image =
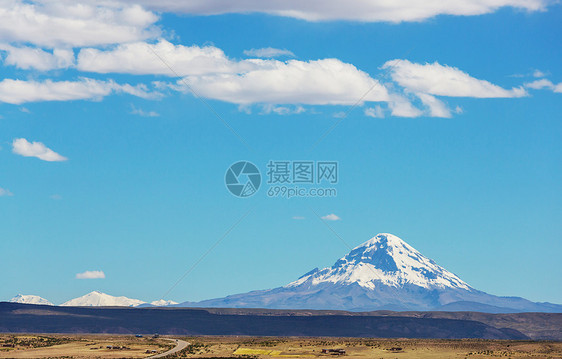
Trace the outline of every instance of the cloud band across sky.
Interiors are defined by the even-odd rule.
[[[231,13],[260,13],[295,18],[310,21],[322,21],[345,20],[367,22],[391,22],[420,21],[440,15],[455,15],[459,16],[480,15],[490,13],[504,7],[509,7],[531,11],[543,10],[548,4],[546,0],[460,0],[436,1],[396,0],[392,1],[378,0],[367,0],[348,2],[343,7],[340,0],[310,0],[306,1],[292,0],[247,0],[234,2],[226,0],[199,0],[185,1],[163,0],[156,2],[148,0],[140,0],[140,3],[149,8],[159,11],[205,15],[211,15]],[[131,1],[129,3],[139,3],[138,0]]]
[[[0,82],[0,102],[15,104],[20,104],[30,102],[55,101],[88,100],[99,100],[112,93],[124,93],[143,98],[150,98],[160,96],[156,93],[149,93],[144,85],[140,85],[118,84],[111,80],[104,81],[86,78],[81,78],[74,81],[53,81],[49,79],[42,81],[5,79]]]
[[[227,13],[262,13],[293,17],[309,21],[347,20],[362,21],[421,21],[440,14],[459,15],[487,14],[505,6],[533,12],[547,9],[546,0],[468,0],[414,3],[410,0],[388,2],[377,0],[358,1],[344,7],[336,0],[300,2],[291,0],[262,2],[251,0],[233,3],[220,0],[182,2],[167,0],[156,3],[144,1],[98,2],[91,0],[79,2],[0,0],[0,51],[5,66],[46,75],[23,78],[5,78],[0,81],[0,102],[18,105],[30,102],[86,100],[100,100],[109,95],[121,93],[148,99],[160,98],[164,91],[195,92],[197,96],[230,103],[246,108],[257,105],[270,109],[277,105],[312,106],[341,105],[348,106],[368,104],[367,110],[363,111],[368,117],[417,117],[424,116],[448,118],[463,111],[457,107],[451,109],[444,99],[457,97],[476,98],[515,98],[529,96],[528,90],[545,89],[560,92],[559,86],[544,78],[518,87],[507,88],[473,76],[452,64],[411,62],[407,59],[394,59],[382,64],[379,73],[367,73],[353,64],[336,58],[296,59],[290,50],[267,47],[245,50],[246,59],[231,58],[221,49],[212,45],[203,46],[175,44],[163,38],[157,11],[163,11],[204,15]],[[157,77],[158,81],[137,84],[119,83],[103,77],[110,74]],[[54,79],[51,70],[68,70],[78,74],[74,79]],[[380,81],[388,72],[391,79],[387,82]],[[286,56],[289,60],[277,60],[277,56]]]

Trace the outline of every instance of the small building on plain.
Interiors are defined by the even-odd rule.
[[[346,351],[343,349],[322,349],[321,353],[324,354],[338,355],[342,355],[346,354]]]

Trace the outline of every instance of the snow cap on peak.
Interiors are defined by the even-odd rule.
[[[330,283],[346,285],[357,284],[366,288],[373,289],[381,285],[400,288],[410,284],[424,288],[459,288],[470,290],[469,286],[459,278],[422,254],[397,236],[387,233],[381,233],[354,248],[346,255],[340,259],[331,267],[311,272],[288,285],[288,287],[303,285],[317,285],[321,283]]]
[[[395,272],[400,270],[400,268],[404,268],[404,260],[408,258],[423,262],[426,258],[400,238],[394,235],[386,233],[381,233],[351,250],[352,251],[335,263],[335,266],[339,266],[349,264],[367,263],[384,272]],[[428,259],[429,262],[434,262]]]
[[[143,301],[135,299],[131,299],[123,296],[117,297],[112,296],[98,291],[93,291],[81,297],[76,298],[68,301],[60,305],[63,306],[128,306],[132,307],[140,305],[146,303]]]
[[[162,299],[151,302],[150,304],[154,306],[167,306],[179,304],[180,303],[171,300],[167,300]]]
[[[406,248],[410,250],[415,249],[400,238],[392,234],[386,233],[379,233],[377,235],[360,245],[353,249],[365,247],[370,247],[377,244],[386,244],[387,246],[398,247],[402,247]]]
[[[28,304],[45,305],[54,305],[51,302],[39,296],[33,295],[27,295],[19,294],[9,300],[9,302],[16,303]]]

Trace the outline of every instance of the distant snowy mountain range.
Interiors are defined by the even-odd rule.
[[[401,239],[393,235],[383,233],[376,236],[352,250],[330,267],[322,269],[315,269],[283,287],[234,295],[222,298],[193,302],[178,303],[161,299],[150,303],[125,297],[115,297],[96,291],[66,302],[61,306],[123,306],[136,307],[159,306],[192,307],[254,308],[289,309],[332,309],[356,311],[391,310],[420,310],[473,311],[497,313],[522,312],[562,312],[562,305],[547,303],[535,303],[519,297],[499,297],[474,289],[457,276],[423,255]],[[18,295],[11,302],[53,305],[41,297]]]
[[[115,306],[133,307],[142,306],[165,306],[176,305],[179,303],[168,300],[159,300],[148,303],[141,300],[128,298],[123,296],[118,297],[112,296],[98,291],[94,291],[83,296],[62,303],[61,306],[102,306],[106,307]],[[9,302],[18,303],[42,305],[55,305],[45,299],[34,295],[23,295],[19,294],[11,299]]]

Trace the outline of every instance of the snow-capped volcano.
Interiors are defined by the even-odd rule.
[[[83,296],[73,299],[61,304],[61,306],[122,306],[133,307],[146,303],[143,301],[135,299],[131,299],[123,296],[117,297],[112,296],[98,291],[94,291]]]
[[[9,300],[9,302],[16,303],[30,304],[41,305],[54,305],[54,304],[47,300],[39,296],[33,295],[25,295],[19,294]]]
[[[332,266],[321,270],[317,268],[285,286],[267,290],[256,291],[193,303],[185,302],[178,306],[203,307],[274,308],[279,309],[332,309],[359,311],[366,311],[386,309],[395,310],[466,310],[496,312],[519,312],[523,311],[546,312],[562,312],[562,305],[547,303],[534,303],[522,298],[514,297],[499,297],[474,289],[457,276],[423,255],[400,238],[391,234],[381,233],[353,249]]]
[[[395,287],[402,287],[408,284],[414,285],[428,289],[437,288],[459,288],[469,290],[469,286],[457,276],[438,265],[432,260],[426,257],[401,239],[391,234],[378,234],[378,235],[354,249],[348,254],[336,262],[332,267],[310,272],[285,287],[289,288],[306,284],[311,285],[318,285],[322,283],[357,284],[365,288],[374,289],[380,284]]]

